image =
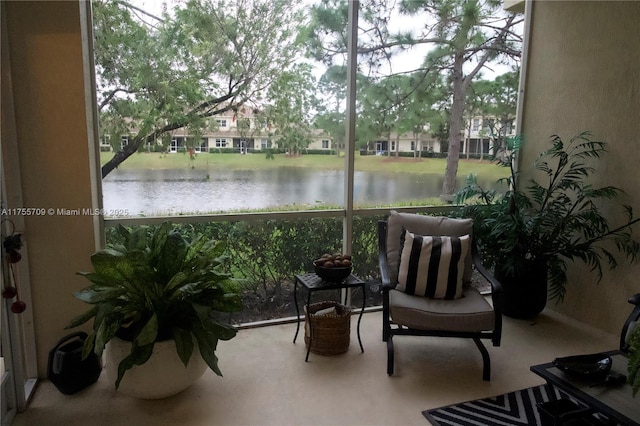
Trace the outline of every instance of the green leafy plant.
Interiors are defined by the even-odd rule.
[[[606,143],[594,140],[588,131],[572,137],[567,143],[558,135],[550,136],[551,146],[540,154],[534,163],[541,179],[530,179],[524,191],[516,173],[517,156],[523,143],[521,136],[508,139],[505,148],[498,152],[496,163],[511,170],[509,176],[499,182],[506,185],[506,191],[486,190],[479,186],[474,175],[467,176],[466,186],[457,193],[457,202],[463,205],[460,214],[474,219],[474,236],[487,264],[509,276],[515,276],[516,271],[523,270],[524,261],[546,262],[548,272],[549,298],[563,301],[567,280],[566,270],[568,262],[581,260],[602,279],[604,262],[613,270],[617,265],[616,255],[621,253],[634,262],[640,251],[640,244],[632,238],[632,227],[640,218],[634,218],[632,208],[626,205],[619,205],[625,220],[618,226],[610,226],[610,220],[604,213],[610,211],[610,203],[624,192],[615,186],[593,187],[588,178],[596,172],[595,164],[606,152]]]
[[[94,272],[78,272],[92,283],[74,295],[77,299],[92,305],[92,309],[72,320],[68,328],[79,326],[93,318],[93,329],[85,343],[82,355],[86,357],[92,350],[100,357],[107,342],[116,337],[132,342],[130,354],[120,362],[115,385],[117,389],[125,372],[134,366],[143,364],[151,357],[155,341],[174,339],[179,357],[186,366],[191,358],[196,342],[202,357],[216,374],[221,375],[215,351],[219,340],[228,340],[236,336],[236,329],[218,319],[219,313],[241,311],[242,305],[235,280],[224,270],[227,261],[224,243],[199,236],[189,242],[167,222],[153,228],[143,226],[130,230],[121,225],[117,229],[121,241],[91,255]]]

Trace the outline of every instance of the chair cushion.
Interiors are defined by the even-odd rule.
[[[443,217],[436,217],[407,213],[400,213],[396,211],[392,211],[387,221],[387,262],[391,283],[397,283],[398,271],[400,261],[399,257],[401,240],[401,236],[404,228],[410,232],[422,235],[439,236],[459,236],[470,235],[472,238],[473,221],[470,219],[458,219]],[[472,261],[470,252],[465,259],[465,266],[463,276],[463,284],[470,283],[472,275]]]
[[[453,299],[462,297],[462,279],[465,259],[469,251],[470,245],[470,239],[469,235],[459,237],[439,236],[423,236],[406,231],[402,236],[404,241],[401,245],[400,260],[397,290],[410,294],[442,299]]]
[[[418,330],[434,330],[475,332],[493,330],[495,326],[495,315],[492,307],[480,293],[473,288],[464,288],[463,297],[453,300],[433,299],[410,295],[397,290],[390,290],[389,294],[390,314],[394,323]]]

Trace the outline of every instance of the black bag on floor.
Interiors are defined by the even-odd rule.
[[[62,394],[73,394],[89,386],[97,381],[102,369],[102,365],[96,354],[93,352],[84,360],[82,360],[82,348],[85,341],[88,336],[86,332],[75,332],[61,339],[49,353],[47,373],[49,379]]]

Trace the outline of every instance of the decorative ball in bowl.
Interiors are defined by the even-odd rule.
[[[315,273],[325,281],[334,282],[341,282],[351,274],[352,268],[351,256],[338,253],[334,254],[325,254],[321,257],[313,262]]]

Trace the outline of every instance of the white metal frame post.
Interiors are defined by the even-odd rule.
[[[353,195],[355,140],[356,100],[356,86],[358,23],[358,16],[359,0],[349,0],[348,19],[347,73],[347,96],[346,119],[345,172],[345,182],[344,199],[345,215],[343,239],[343,248],[345,253],[351,254],[353,217]]]
[[[345,217],[343,223],[343,253],[352,254],[353,206],[353,195],[355,140],[356,85],[358,26],[358,16],[359,0],[350,0],[348,6],[348,16],[347,29],[348,33],[347,50],[347,95],[346,118],[345,173],[344,206],[345,210]],[[351,303],[351,291],[346,293],[346,301],[349,306]]]

